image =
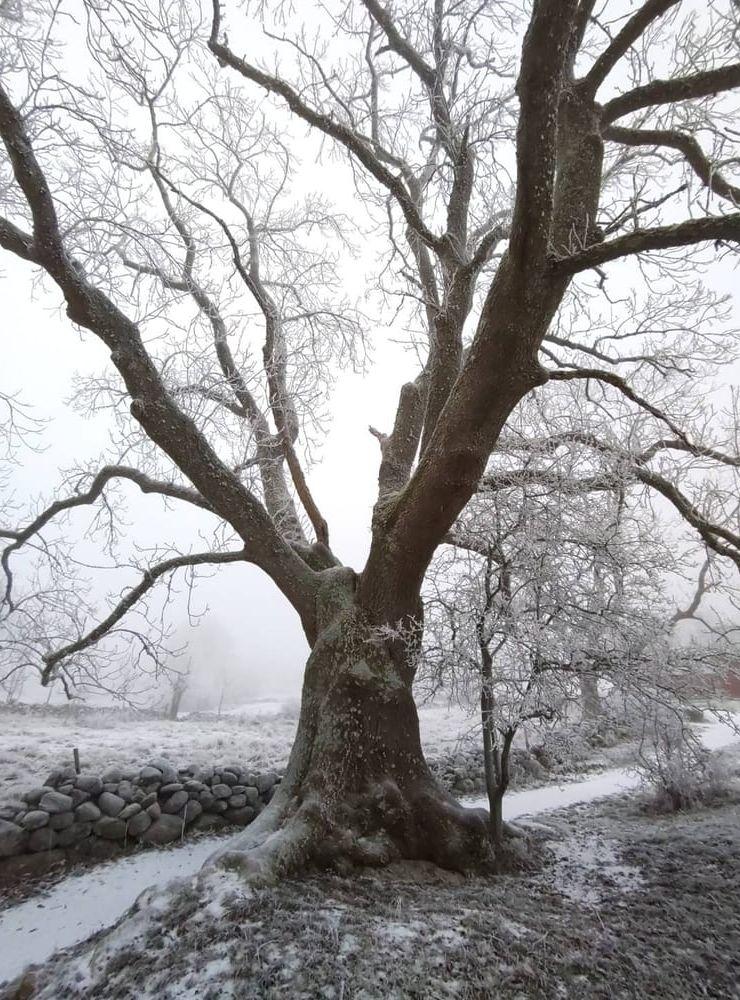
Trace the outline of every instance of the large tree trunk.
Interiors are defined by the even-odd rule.
[[[407,645],[372,628],[355,598],[355,574],[342,567],[327,571],[318,598],[319,633],[307,664],[299,725],[286,774],[266,812],[212,859],[244,868],[253,876],[267,881],[306,866],[382,865],[399,858],[427,860],[460,871],[489,862],[488,815],[482,810],[465,810],[434,781],[422,753],[417,712],[412,695],[413,667]]]

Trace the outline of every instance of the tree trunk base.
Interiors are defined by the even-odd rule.
[[[463,871],[492,864],[488,814],[483,810],[465,810],[436,783],[425,762],[420,741],[418,717],[412,694],[413,660],[407,643],[392,636],[393,629],[374,629],[355,602],[355,575],[344,567],[327,570],[316,602],[319,633],[307,665],[298,728],[285,777],[268,808],[247,829],[210,861],[237,866],[256,881],[269,881],[309,868],[335,868],[384,865],[399,859],[430,861],[441,867]]]
[[[239,869],[254,884],[273,885],[278,879],[314,869],[331,870],[347,873],[360,867],[381,867],[400,860],[422,860],[453,871],[493,871],[495,867],[487,811],[464,808],[434,785],[411,792],[402,792],[390,778],[367,793],[349,795],[340,807],[330,806],[317,794],[310,794],[299,800],[278,792],[268,808],[248,827],[209,859],[207,864]]]

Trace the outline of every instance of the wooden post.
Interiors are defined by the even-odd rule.
[[[74,765],[76,774],[80,774],[80,761],[79,752],[78,748],[74,748],[73,751]]]

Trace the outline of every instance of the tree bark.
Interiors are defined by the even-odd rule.
[[[297,870],[312,866],[344,869],[356,865],[383,865],[397,859],[427,860],[453,870],[465,870],[492,862],[486,811],[464,809],[436,783],[424,759],[412,689],[414,670],[408,642],[390,638],[371,625],[356,597],[356,577],[352,570],[342,567],[325,571],[317,602],[318,636],[307,663],[298,730],[284,779],[266,810],[237,838],[210,860],[239,867],[258,880],[268,882]]]

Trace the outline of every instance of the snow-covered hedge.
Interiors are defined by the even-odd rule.
[[[43,785],[23,793],[20,801],[0,804],[0,858],[78,846],[89,838],[98,838],[123,845],[136,841],[158,845],[181,839],[187,832],[229,824],[241,826],[248,824],[269,801],[280,778],[276,772],[255,773],[237,763],[205,768],[196,766],[179,768],[165,759],[157,759],[138,769],[112,767],[101,775],[76,774],[73,768],[54,771]]]

